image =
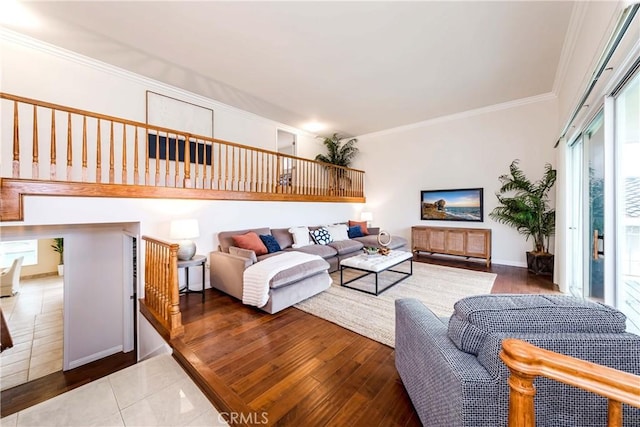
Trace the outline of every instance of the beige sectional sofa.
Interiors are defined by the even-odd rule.
[[[270,313],[274,313],[327,289],[331,285],[325,276],[338,269],[340,260],[360,254],[364,246],[380,246],[377,241],[378,228],[369,228],[369,235],[331,242],[325,245],[315,244],[294,248],[294,240],[289,228],[268,228],[267,227],[219,232],[218,236],[219,244],[218,250],[210,253],[210,270],[211,286],[241,300],[243,293],[243,274],[245,269],[255,263],[283,252],[297,251],[321,257],[278,273],[270,280],[270,296],[268,304],[260,309]],[[258,255],[253,251],[234,246],[233,236],[242,235],[253,231],[258,235],[272,235],[283,251]],[[407,239],[393,236],[388,248],[407,250]],[[307,227],[312,231],[322,226]]]

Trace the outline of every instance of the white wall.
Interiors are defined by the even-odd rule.
[[[298,157],[313,158],[324,149],[320,141],[305,132],[160,83],[0,29],[0,50],[2,65],[0,88],[3,92],[129,119],[144,122],[146,90],[151,90],[214,110],[214,137],[276,151],[277,128],[297,133]],[[25,221],[0,223],[2,231],[12,229],[19,234],[26,227],[48,225],[64,230],[66,225],[70,230],[77,224],[131,223],[140,224],[134,233],[168,240],[169,222],[175,218],[197,218],[200,226],[200,237],[195,240],[200,254],[207,254],[218,246],[216,234],[221,231],[261,226],[281,227],[306,224],[321,224],[354,219],[361,206],[357,204],[323,203],[218,201],[186,200],[90,198],[26,196],[24,200]],[[87,344],[81,348],[70,347],[67,354],[71,361],[88,361],[95,352],[113,349],[116,328],[102,339],[101,350],[96,347],[95,338],[86,335],[85,327],[95,323],[79,321],[85,313],[81,311],[70,318],[73,323],[70,333]],[[77,259],[99,269],[105,255],[91,248],[79,249],[91,243],[92,235],[78,236],[80,244],[65,255],[71,265]],[[139,319],[139,356],[144,357],[157,351],[161,342],[152,328],[145,328],[145,319]],[[11,176],[11,126],[3,126],[1,131],[0,164],[1,176]],[[79,310],[87,309],[89,300],[104,291],[89,295],[81,287],[69,302]],[[68,278],[79,283],[93,280],[72,266]],[[144,270],[140,268],[138,296],[143,297]],[[200,274],[192,274],[191,281],[195,288],[200,281]],[[12,108],[4,108],[1,118],[11,117]],[[64,176],[64,162],[60,162],[58,175]],[[76,138],[74,152],[79,153],[80,139]],[[140,259],[144,258],[144,246],[140,244]],[[122,307],[112,311],[122,317]],[[48,175],[48,169],[41,169],[41,176]],[[121,263],[120,256],[110,258]],[[121,236],[117,247],[122,250]],[[40,153],[41,159],[47,158],[45,153]],[[98,322],[109,322],[106,317]],[[115,299],[117,295],[104,295]],[[206,283],[208,287],[208,267]]]
[[[594,2],[581,2],[576,5],[574,20],[576,21],[567,39],[568,44],[564,48],[563,53],[564,57],[563,71],[555,88],[558,98],[559,110],[558,133],[562,130],[572,114],[589,82],[602,53],[615,27],[618,18],[625,5],[631,3],[622,1],[598,1]]]
[[[534,246],[513,229],[489,219],[488,214],[497,204],[495,193],[499,186],[498,176],[508,172],[508,167],[514,159],[520,159],[522,168],[530,179],[538,179],[543,175],[545,163],[554,163],[553,143],[557,127],[557,104],[555,97],[547,96],[520,103],[508,104],[452,117],[359,137],[360,154],[354,167],[366,170],[367,209],[373,212],[374,224],[396,234],[410,238],[410,226],[415,225],[478,227],[492,229],[493,263],[520,266],[526,266],[526,252]],[[420,221],[420,190],[484,187],[484,222]]]
[[[122,232],[120,228],[115,230],[94,230],[88,233],[84,230],[78,233],[72,232],[65,236],[65,319],[65,347],[64,351],[65,367],[71,369],[123,350],[123,321],[124,317],[123,296],[123,265]]]
[[[20,277],[22,278],[33,277],[50,274],[57,274],[57,267],[59,263],[60,257],[58,253],[54,251],[50,246],[55,243],[53,239],[38,239],[37,246],[38,256],[37,265],[22,265]]]
[[[45,242],[52,237],[63,237],[65,245],[64,262],[65,266],[64,277],[64,369],[70,369],[122,350],[124,339],[124,318],[133,316],[132,307],[125,313],[122,236],[125,231],[137,233],[136,224],[70,225],[8,226],[3,223],[1,239],[5,241],[27,238],[40,239]]]

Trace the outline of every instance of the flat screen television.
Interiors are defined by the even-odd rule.
[[[483,188],[470,188],[464,189],[426,190],[421,191],[420,214],[422,220],[462,221],[483,222]]]

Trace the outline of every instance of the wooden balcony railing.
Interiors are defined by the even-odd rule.
[[[608,401],[608,427],[618,427],[623,425],[623,404],[640,408],[640,376],[635,375],[546,350],[516,339],[504,339],[503,344],[503,350],[500,355],[510,371],[509,427],[532,427],[536,425],[535,421],[534,400],[535,390],[534,381],[537,376],[542,376],[606,397]]]
[[[14,185],[19,194],[38,194],[91,196],[184,198],[348,202],[364,202],[364,172],[208,137],[8,94],[0,92],[0,120],[11,125],[2,127],[1,139],[3,148],[0,157],[12,161],[0,164],[0,179],[3,187]],[[38,181],[28,190],[14,181]],[[0,220],[12,220],[4,209]],[[20,208],[20,202],[11,202],[9,207]],[[59,183],[73,183],[73,186],[61,187]],[[43,189],[42,183],[56,183]],[[87,189],[86,184],[94,184],[93,189]]]
[[[179,299],[177,257],[178,244],[165,242],[146,236],[141,237],[145,242],[145,296],[141,299],[140,309],[143,315],[149,320],[165,339],[170,340],[182,335],[184,331],[184,327],[181,322],[181,315],[179,307]]]

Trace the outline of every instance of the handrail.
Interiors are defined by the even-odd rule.
[[[515,339],[505,339],[502,344],[503,349],[499,355],[510,371],[509,384],[510,388],[509,409],[509,417],[508,426],[513,427],[535,427],[534,395],[536,391],[533,382],[538,375],[573,386],[606,397],[609,401],[608,426],[613,427],[622,426],[622,404],[626,404],[640,408],[640,376],[635,375],[625,372],[540,348],[526,342]]]
[[[181,322],[181,313],[179,307],[179,292],[177,258],[178,244],[166,242],[146,236],[141,237],[145,242],[145,294],[141,306],[141,311],[160,331],[161,335],[169,340],[184,334],[184,327]]]
[[[0,176],[21,179],[151,186],[253,193],[286,194],[300,200],[312,201],[316,198],[348,199],[359,198],[364,199],[364,171],[333,165],[223,140],[121,118],[0,92],[0,99],[13,103],[13,159],[11,171],[0,170]]]

